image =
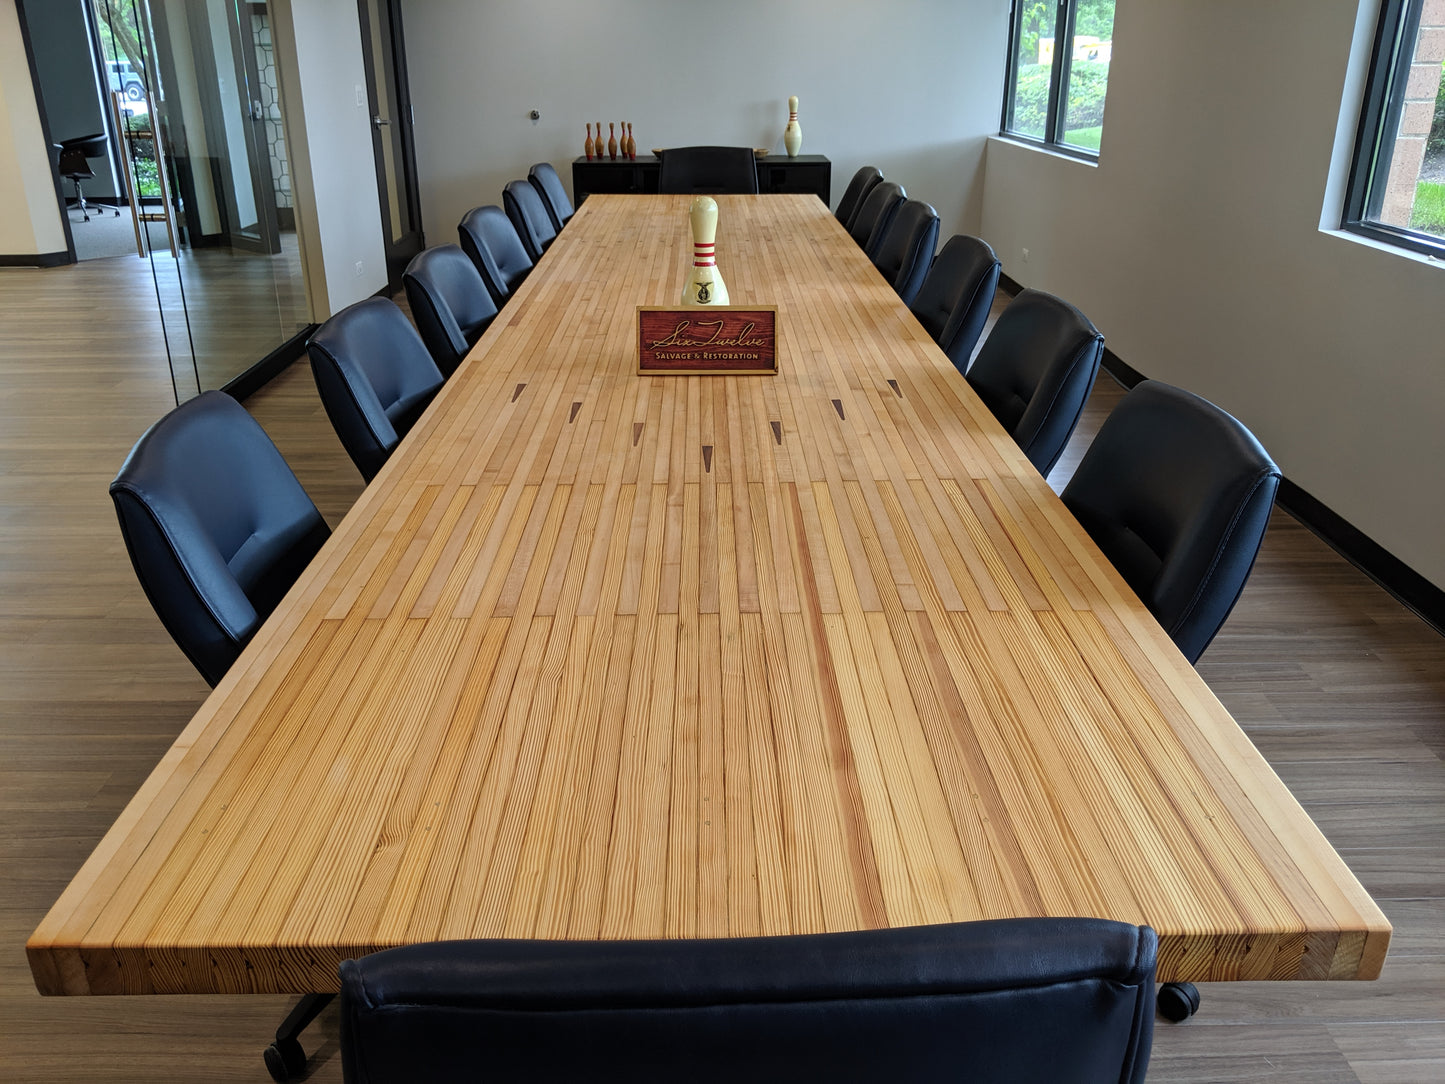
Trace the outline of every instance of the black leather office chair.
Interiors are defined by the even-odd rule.
[[[496,317],[498,310],[484,281],[472,261],[457,244],[444,244],[421,251],[410,262],[403,275],[403,285],[414,320],[432,358],[444,376],[450,376]]]
[[[488,205],[472,209],[464,216],[458,227],[460,244],[479,271],[499,310],[530,273],[534,264],[510,219],[500,207]]]
[[[750,147],[693,146],[666,149],[662,154],[657,191],[668,194],[755,194],[759,192],[754,151]]]
[[[550,217],[555,231],[560,232],[573,215],[574,210],[563,185],[553,166],[548,162],[533,164],[529,171],[528,180],[538,192]]]
[[[81,182],[93,179],[96,175],[89,164],[89,159],[107,157],[109,152],[108,141],[104,133],[97,133],[61,141],[53,145],[58,154],[57,169],[60,176],[73,182],[75,188],[78,205],[82,211],[83,221],[88,222],[90,218],[88,213],[91,206],[84,194]],[[104,205],[104,209],[112,209],[117,218],[120,214],[120,209]]]
[[[1021,919],[806,936],[723,940],[619,941],[464,941],[414,945],[342,963],[341,1055],[344,1079],[352,1084],[424,1081],[650,1081],[927,1082],[962,1080],[1064,1084],[1143,1081],[1151,1050],[1157,939],[1152,929],[1093,919]]]
[[[1197,661],[1224,622],[1244,587],[1262,542],[1281,474],[1259,441],[1235,418],[1198,396],[1159,381],[1144,381],[1131,390],[1104,422],[1061,498],[1191,663]]]
[[[976,237],[955,234],[944,246],[932,263],[910,308],[923,327],[961,372],[966,372],[974,348],[985,326],[994,298],[1002,266],[989,245]]]
[[[871,259],[876,246],[892,221],[893,216],[906,198],[905,188],[893,182],[880,181],[872,189],[862,202],[849,230],[851,236]]]
[[[873,264],[890,283],[905,304],[911,304],[918,292],[933,259],[939,232],[939,215],[927,202],[909,199],[904,201],[894,215],[872,258]]]
[[[548,211],[536,189],[527,180],[514,180],[504,185],[503,206],[534,265],[557,236]]]
[[[429,404],[445,380],[415,329],[398,307],[386,298],[368,298],[342,310],[325,322],[308,343],[308,353],[318,392],[339,439],[365,479],[371,481]]]
[[[854,175],[842,196],[835,211],[835,217],[846,229],[850,226],[853,218],[857,213],[864,199],[876,184],[884,180],[881,173],[875,166],[863,166]]]
[[[1103,337],[1080,311],[1055,296],[1035,290],[1023,290],[1002,313],[965,376],[970,385],[1008,431],[1040,473],[1047,476],[1073,432],[1097,374],[1103,351]]]
[[[330,534],[327,525],[268,436],[240,404],[220,391],[207,391],[176,408],[151,427],[135,444],[109,488],[128,553],[143,589],[168,632],[210,686],[218,683]]]

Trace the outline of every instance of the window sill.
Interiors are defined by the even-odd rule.
[[[1323,228],[1319,231],[1325,236],[1346,241],[1437,269],[1445,269],[1445,260],[1435,255],[1420,252],[1360,233],[1340,228],[1333,229]]]
[[[1057,160],[1064,161],[1091,168],[1098,169],[1099,157],[1071,153],[1051,145],[1020,139],[1007,134],[994,134],[989,137],[990,141],[996,141],[1014,147],[1036,152]]]

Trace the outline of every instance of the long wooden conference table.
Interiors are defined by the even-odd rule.
[[[1156,928],[1162,980],[1374,978],[1391,936],[1387,921],[1261,756],[819,200],[809,196],[719,197],[718,262],[735,302],[778,306],[778,376],[637,376],[635,307],[676,302],[691,251],[684,196],[592,196],[89,858],[27,945],[36,984],[45,994],[335,991],[340,960],[402,943],[466,937],[633,938],[788,934],[1027,915],[1098,915]]]

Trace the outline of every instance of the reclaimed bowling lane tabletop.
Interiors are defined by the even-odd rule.
[[[1161,980],[1375,978],[1391,934],[1383,915],[1231,718],[820,201],[810,196],[719,196],[718,263],[735,303],[777,306],[777,376],[637,376],[636,307],[676,302],[691,253],[686,197],[594,195],[579,212],[101,842],[26,946],[36,983],[45,994],[335,991],[338,961],[388,945],[464,937],[647,938],[805,933],[1023,915],[1102,915],[1158,930]]]

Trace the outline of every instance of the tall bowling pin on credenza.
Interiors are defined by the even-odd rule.
[[[615,133],[615,122],[609,122],[609,130],[608,151],[609,159],[614,160],[617,158],[618,145]]]
[[[789,117],[783,137],[784,146],[788,157],[797,157],[802,144],[802,137],[801,128],[798,121],[798,108],[799,100],[797,96],[792,96],[788,99],[789,111]]]
[[[682,292],[682,305],[729,305],[728,291],[716,266],[715,242],[718,212],[716,201],[707,196],[698,196],[692,201],[689,217],[693,241],[693,261]]]
[[[594,157],[594,143],[591,123],[586,124],[587,134],[584,146],[585,155],[587,160],[591,161]]]

